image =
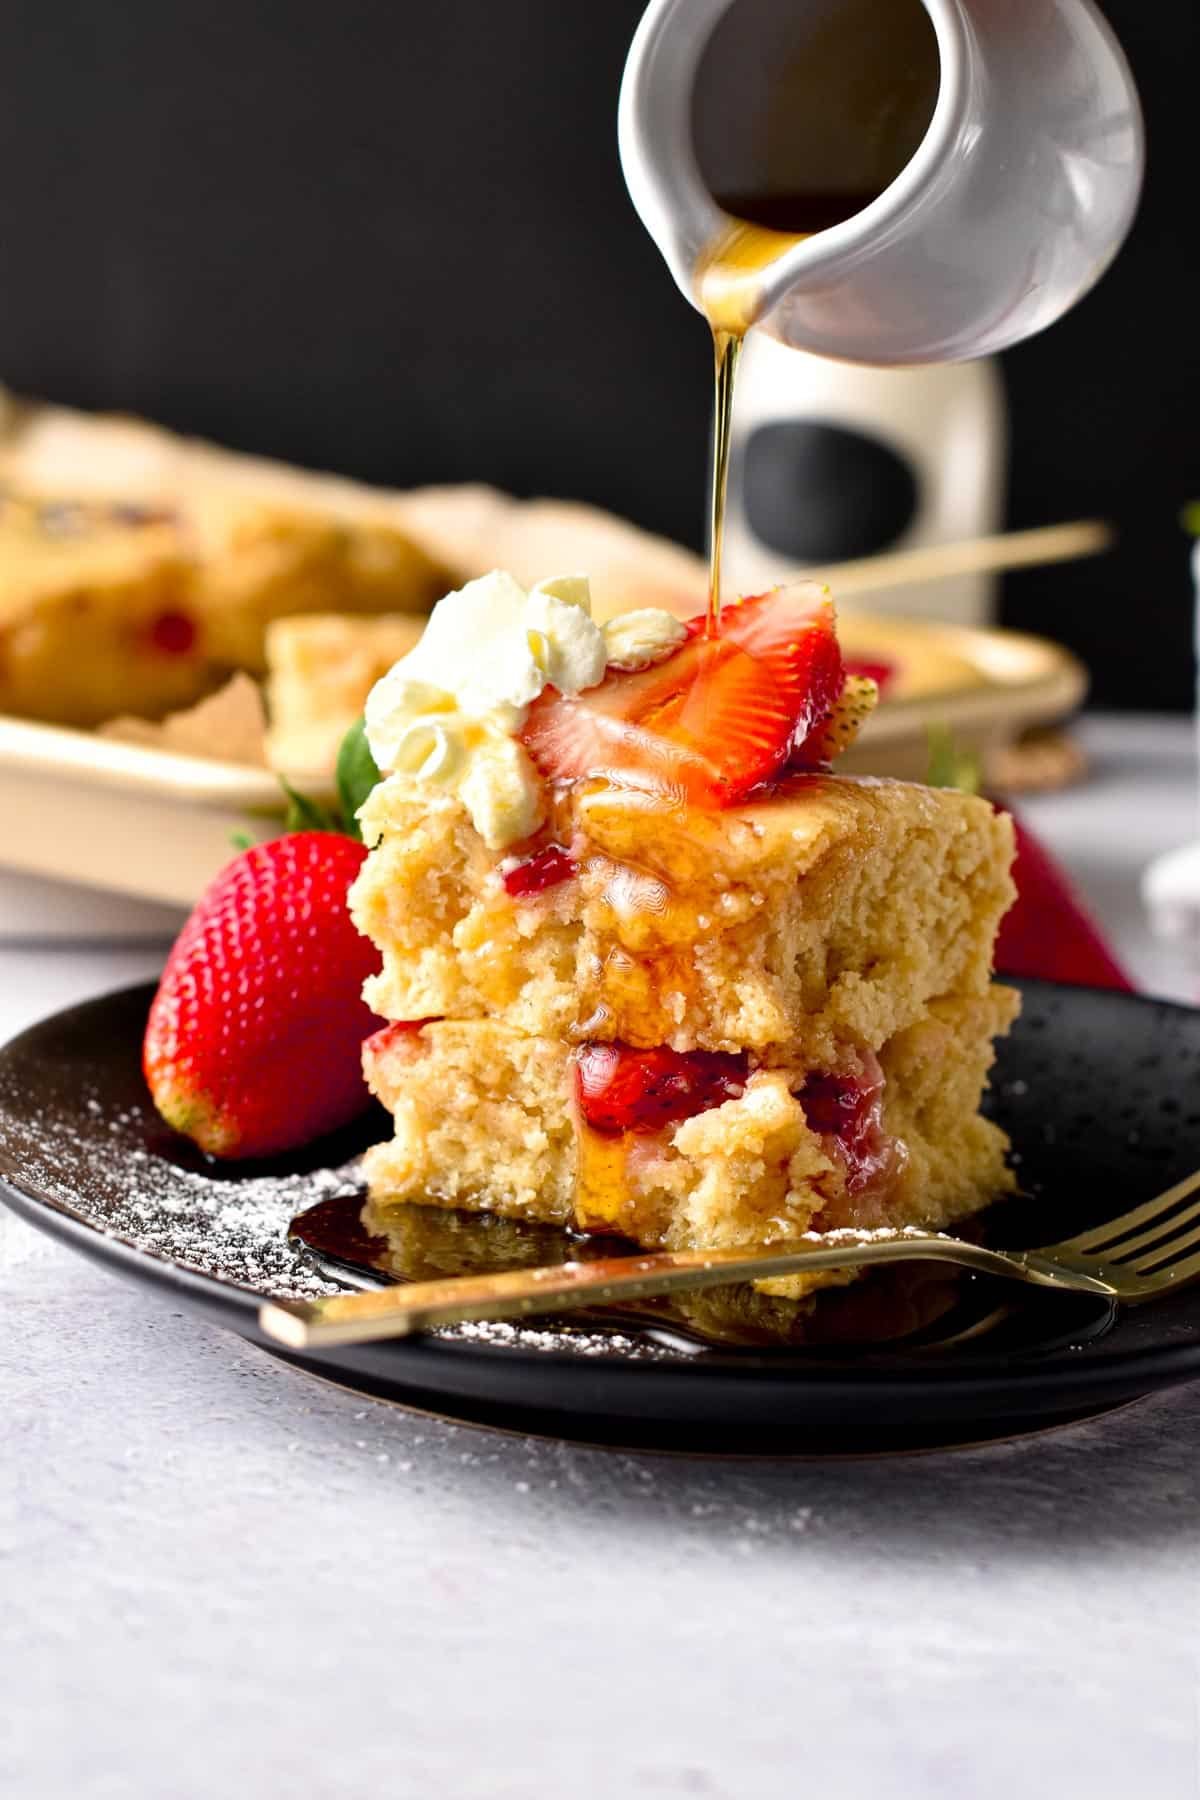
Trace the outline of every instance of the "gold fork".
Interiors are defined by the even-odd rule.
[[[907,1260],[936,1260],[1045,1287],[1092,1294],[1130,1304],[1157,1297],[1200,1274],[1200,1199],[1185,1205],[1200,1188],[1199,1171],[1154,1199],[1106,1223],[1049,1246],[1022,1251],[998,1250],[915,1227],[875,1233],[844,1230],[767,1247],[640,1254],[414,1283],[308,1301],[270,1301],[260,1307],[259,1324],[265,1334],[295,1350],[389,1339],[465,1321],[503,1320],[792,1274],[873,1266]]]

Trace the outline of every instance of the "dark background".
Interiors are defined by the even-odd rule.
[[[396,485],[480,477],[515,491],[587,498],[696,545],[702,543],[710,357],[704,325],[680,297],[626,199],[615,152],[615,107],[621,68],[643,0],[254,0],[121,0],[5,0],[0,26],[0,378],[19,390],[91,407],[121,407],[243,447]],[[1096,700],[1113,706],[1189,705],[1192,689],[1190,584],[1177,510],[1200,489],[1198,262],[1200,239],[1200,6],[1192,0],[1110,0],[1105,9],[1128,51],[1146,105],[1150,162],[1142,214],[1117,266],[1065,322],[1004,358],[1012,412],[1011,525],[1101,515],[1119,526],[1120,548],[1102,560],[1009,578],[1004,618],[1074,644],[1093,666]]]

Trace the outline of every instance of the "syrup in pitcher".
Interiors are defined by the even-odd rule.
[[[745,102],[724,86],[747,79],[737,59],[748,16],[761,11],[767,0],[745,0],[724,18],[707,50],[698,81],[696,148],[705,177],[729,224],[700,257],[695,273],[695,295],[713,334],[715,372],[708,631],[719,630],[722,551],[733,402],[740,345],[755,316],[763,272],[799,243],[856,215],[879,196],[910,160],[930,124],[938,91],[939,59],[932,24],[920,0],[840,0],[828,17],[799,34],[746,119]]]

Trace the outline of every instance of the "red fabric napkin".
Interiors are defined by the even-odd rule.
[[[1014,815],[1018,850],[1013,871],[1019,897],[1001,924],[996,951],[996,968],[1002,974],[1046,979],[1076,985],[1131,991],[1134,986],[1108,947],[1099,930],[1074,891],[1062,868]]]

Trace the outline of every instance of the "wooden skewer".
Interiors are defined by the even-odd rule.
[[[922,547],[877,555],[799,572],[795,577],[829,583],[838,598],[870,592],[887,587],[927,582],[953,576],[995,572],[1022,567],[1077,559],[1100,553],[1111,546],[1115,535],[1111,526],[1101,521],[1078,521],[1072,523],[994,535],[957,543]]]

